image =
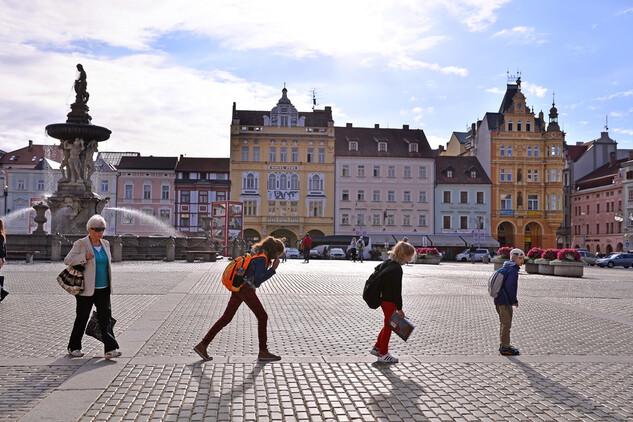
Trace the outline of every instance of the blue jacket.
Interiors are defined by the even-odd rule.
[[[262,257],[258,257],[252,259],[249,264],[244,275],[246,280],[249,280],[255,288],[259,287],[262,283],[277,273],[272,267],[267,269],[267,262],[266,258]]]
[[[508,268],[507,276],[504,285],[498,295],[494,300],[495,305],[501,306],[502,305],[513,305],[518,303],[517,297],[518,285],[518,276],[519,266],[512,261],[506,261],[503,266],[504,268]],[[503,293],[505,288],[505,294]]]

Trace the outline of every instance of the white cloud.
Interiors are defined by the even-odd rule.
[[[441,66],[436,63],[428,63],[416,60],[409,57],[402,56],[397,58],[392,59],[389,63],[389,67],[402,70],[430,69],[445,74],[452,74],[463,77],[468,76],[468,71],[467,69],[455,66]]]
[[[517,44],[521,45],[534,44],[540,45],[546,43],[545,34],[540,33],[536,33],[533,27],[518,26],[510,29],[505,29],[494,34],[493,36],[506,39],[511,44]]]
[[[630,91],[624,91],[615,93],[610,95],[597,98],[598,101],[611,100],[617,98],[633,96],[633,90],[628,90]]]
[[[616,128],[612,130],[616,133],[628,135],[633,135],[633,129],[624,129]]]
[[[623,14],[633,13],[633,8],[629,8],[627,9],[626,9],[619,11],[614,14],[616,16],[625,15]]]
[[[494,88],[489,88],[484,91],[490,93],[497,95],[501,95],[505,94],[505,91],[500,88],[496,87],[492,87]]]
[[[536,85],[532,84],[528,82],[523,82],[521,87],[522,91],[526,92],[531,95],[535,96],[539,98],[543,98],[547,92],[548,90],[549,89]]]
[[[496,11],[511,0],[443,0],[442,2],[449,12],[458,17],[462,23],[466,24],[471,31],[482,31],[486,29],[491,25],[496,22],[497,18]]]

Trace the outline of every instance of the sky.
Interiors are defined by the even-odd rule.
[[[75,95],[76,63],[82,63],[87,75],[91,121],[112,131],[110,139],[99,144],[100,151],[132,151],[157,156],[228,157],[232,104],[240,110],[270,111],[279,100],[284,84],[295,108],[310,112],[314,95],[319,110],[331,105],[335,126],[386,127],[423,129],[432,148],[447,144],[453,131],[464,131],[487,112],[498,112],[508,81],[520,74],[527,105],[547,116],[554,100],[559,113],[559,122],[569,145],[595,140],[606,127],[621,149],[633,149],[633,1],[545,0],[358,0],[306,2],[279,0],[204,1],[118,0],[101,1],[0,0],[0,149],[8,152],[26,146],[30,139],[41,145],[59,142],[45,134],[47,124],[65,122]]]

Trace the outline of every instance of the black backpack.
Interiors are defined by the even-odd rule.
[[[396,263],[390,259],[387,260],[375,267],[374,272],[370,275],[365,284],[363,292],[363,298],[369,307],[376,310],[382,304],[382,277],[389,269],[390,265]]]

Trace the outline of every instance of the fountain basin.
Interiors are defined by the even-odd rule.
[[[111,131],[107,128],[90,124],[60,123],[46,125],[46,131],[48,135],[56,139],[65,140],[80,138],[86,140],[90,140],[103,141],[109,139]]]

